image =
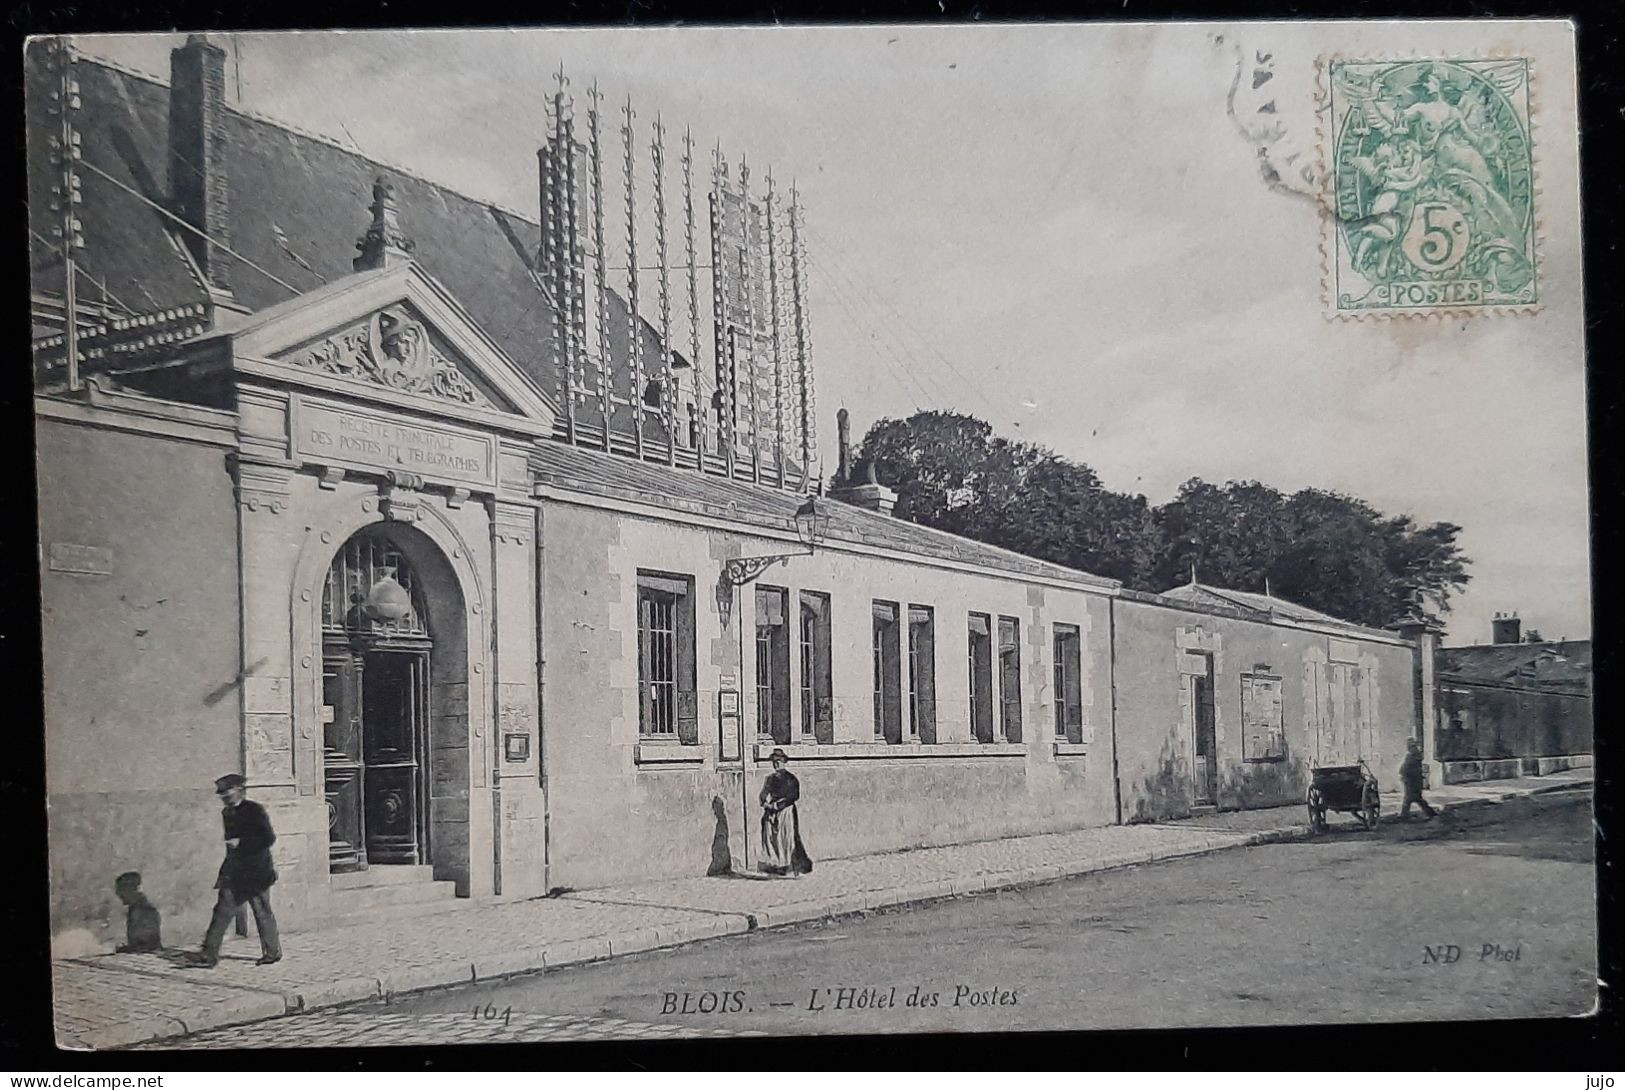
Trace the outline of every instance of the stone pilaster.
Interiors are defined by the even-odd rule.
[[[239,461],[234,467],[239,516],[241,624],[241,668],[239,684],[243,729],[244,772],[255,790],[292,795],[302,769],[293,732],[290,624],[287,595],[289,573],[288,514],[293,473],[290,469]]]
[[[968,624],[964,611],[942,610],[935,616],[937,737],[939,744],[970,744],[975,742],[973,731],[969,689],[966,681],[968,656]]]
[[[544,818],[540,780],[541,761],[536,653],[538,636],[537,619],[536,509],[532,503],[496,501],[492,504],[492,572],[495,643],[494,674],[497,719],[491,745],[497,775],[493,787],[497,793],[501,895],[536,896],[546,892],[546,881],[540,848]]]
[[[1412,736],[1421,739],[1423,760],[1432,786],[1443,784],[1442,768],[1437,759],[1437,719],[1436,658],[1443,627],[1419,614],[1407,618],[1391,626],[1401,637],[1411,642],[1413,655],[1414,714]]]

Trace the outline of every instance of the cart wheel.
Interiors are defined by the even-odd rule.
[[[1323,797],[1319,789],[1315,787],[1310,787],[1306,799],[1311,833],[1321,833],[1327,830],[1326,809]]]
[[[1380,818],[1380,800],[1378,794],[1373,785],[1368,785],[1363,793],[1362,807],[1358,814],[1359,819],[1367,830],[1373,830],[1377,828]]]

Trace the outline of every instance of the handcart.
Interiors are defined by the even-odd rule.
[[[1376,777],[1363,761],[1354,765],[1317,767],[1312,770],[1312,779],[1306,798],[1310,827],[1313,833],[1325,832],[1328,828],[1327,815],[1330,811],[1346,812],[1357,818],[1366,830],[1376,829],[1380,817],[1379,787]]]

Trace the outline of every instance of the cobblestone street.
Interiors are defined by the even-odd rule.
[[[404,998],[390,1005],[311,1013],[209,1032],[151,1047],[199,1048],[442,1045],[787,1034],[1081,1029],[1351,1021],[1561,1016],[1587,1009],[1595,986],[1588,799],[1571,792],[1519,799],[1428,822],[1397,823],[1377,838],[1349,829],[1307,841],[1254,847],[1135,869],[788,928]],[[1428,963],[1425,946],[1450,941],[1463,950],[1455,964]]]
[[[420,1045],[458,1045],[499,1043],[551,1043],[612,1040],[667,1040],[681,1038],[759,1035],[722,1028],[707,1030],[676,1024],[653,1024],[612,1017],[534,1014],[515,1012],[488,1014],[472,1009],[460,1012],[401,1013],[372,1010],[311,1013],[201,1034],[185,1040],[182,1047],[203,1049],[224,1048],[272,1048],[394,1047]],[[166,1050],[175,1046],[172,1041],[136,1046],[144,1050]]]
[[[405,1000],[406,1012],[447,1011],[487,1003],[528,1011],[581,1012],[676,1022],[706,1033],[720,1027],[782,1034],[1037,1031],[1560,1017],[1588,1011],[1596,996],[1596,913],[1588,800],[1577,792],[1514,800],[1429,821],[1396,822],[1375,836],[1344,825],[1316,839],[1265,845],[835,921],[815,923]],[[707,1003],[705,995],[739,995],[738,1010]]]
[[[58,1034],[68,1047],[120,1047],[330,1007],[569,966],[790,924],[1187,856],[1303,835],[1302,807],[1215,815],[1172,824],[1117,826],[820,862],[813,873],[794,880],[695,878],[583,891],[552,898],[488,905],[456,903],[445,911],[377,928],[356,926],[290,933],[282,963],[258,967],[254,941],[228,946],[217,970],[185,969],[182,949],[65,960],[53,965]],[[1551,777],[1435,791],[1435,802],[1447,807],[1588,782],[1586,776]],[[649,1012],[628,1021],[655,1025]],[[1383,799],[1389,814],[1397,800]]]

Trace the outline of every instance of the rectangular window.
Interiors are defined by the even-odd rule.
[[[800,731],[803,740],[822,743],[833,742],[833,710],[831,677],[830,598],[828,594],[804,591],[800,595]]]
[[[872,605],[872,645],[874,734],[875,740],[890,743],[901,743],[902,719],[900,684],[901,654],[897,603],[876,600]]]
[[[1279,761],[1285,759],[1284,714],[1282,695],[1283,685],[1281,677],[1256,672],[1241,675],[1242,718],[1243,722],[1243,761]]]
[[[1018,619],[1001,616],[998,621],[1001,728],[1003,740],[1009,742],[1020,742],[1022,738],[1021,668]]]
[[[994,741],[991,617],[987,614],[971,613],[968,619],[968,646],[969,688],[972,734],[977,741],[987,743]]]
[[[1081,633],[1076,625],[1056,624],[1054,628],[1054,682],[1055,736],[1059,740],[1081,743],[1083,739],[1083,712],[1081,688]]]
[[[935,694],[934,617],[930,607],[909,605],[909,642],[908,647],[909,669],[909,735],[911,740],[931,744],[936,742]]]
[[[1469,731],[1472,727],[1471,694],[1468,690],[1453,688],[1443,688],[1447,725],[1449,729],[1457,731]]]
[[[788,590],[779,587],[757,586],[755,590],[757,727],[758,734],[782,745],[791,742],[789,631],[787,614]]]
[[[639,571],[637,608],[640,727],[641,736],[696,744],[698,740],[695,682],[694,598],[692,577]]]
[[[1470,759],[1482,755],[1475,728],[1475,706],[1474,691],[1463,688],[1443,686],[1439,689],[1440,728],[1437,732],[1435,742],[1435,758],[1442,761]],[[1494,736],[1493,718],[1485,735]]]

